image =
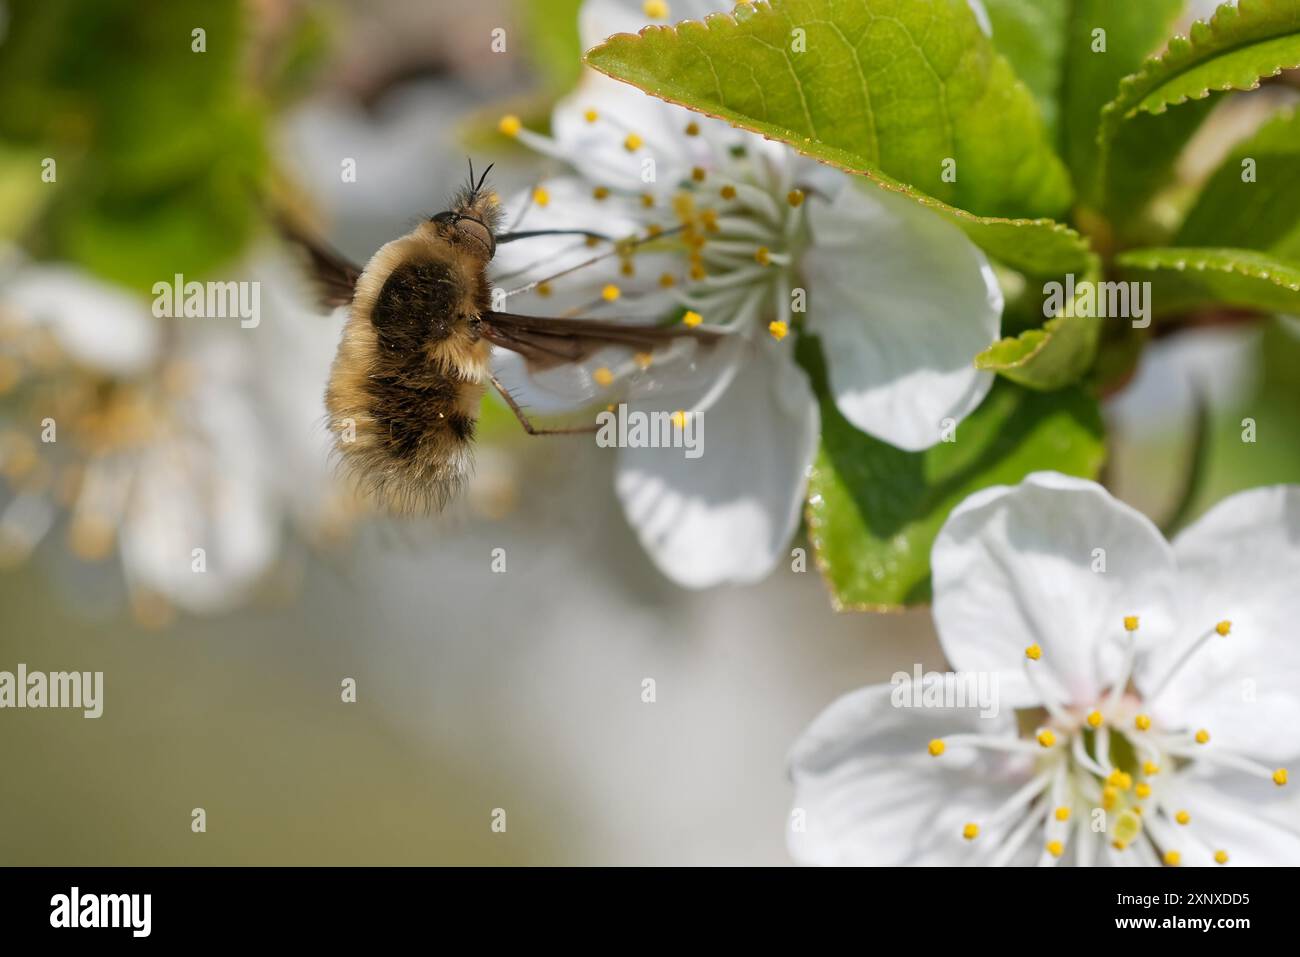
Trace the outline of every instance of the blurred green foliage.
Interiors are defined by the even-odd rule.
[[[567,92],[578,79],[581,69],[581,43],[578,31],[578,14],[583,0],[515,0],[522,27],[527,34],[530,59],[550,91],[557,93]]]
[[[107,0],[91,4],[72,0],[15,3],[0,63],[0,197],[26,196],[28,206],[0,218],[4,236],[20,239],[35,255],[76,261],[103,277],[143,291],[178,272],[200,277],[236,257],[257,227],[255,190],[267,167],[266,130],[270,100],[300,87],[325,44],[321,22],[308,16],[278,45],[271,62],[254,64],[244,6],[237,1]],[[56,161],[56,183],[42,182],[42,163],[47,157]]]

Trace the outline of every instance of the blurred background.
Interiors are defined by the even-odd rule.
[[[641,552],[612,494],[613,455],[579,439],[529,439],[498,404],[486,407],[475,478],[459,502],[434,520],[397,523],[367,514],[332,477],[321,393],[344,317],[316,309],[295,260],[266,227],[250,184],[260,183],[357,261],[441,207],[473,156],[506,195],[538,178],[537,160],[495,132],[505,111],[538,128],[578,76],[577,0],[367,0],[309,3],[290,0],[0,0],[0,669],[104,671],[104,716],[49,710],[0,712],[0,864],[782,864],[789,797],[784,754],[804,726],[836,696],[911,666],[943,667],[927,610],[881,616],[835,614],[816,572],[782,568],[758,586],[688,593],[665,581]],[[1115,444],[1108,478],[1120,495],[1161,519],[1185,499],[1190,516],[1237,488],[1300,479],[1300,338],[1292,321],[1171,336],[1150,348],[1135,380],[1107,404]],[[152,283],[175,275],[261,282],[261,323],[152,316]],[[1260,120],[1236,97],[1190,152],[1184,175],[1193,183]],[[1239,441],[1243,415],[1261,422],[1257,444]],[[206,572],[191,571],[194,544],[205,543]],[[206,810],[207,833],[191,832],[192,809]],[[1194,458],[1204,463],[1189,497],[1185,477]],[[40,442],[46,418],[57,423],[58,443]],[[506,549],[507,572],[492,572],[495,548]],[[356,703],[342,701],[341,683],[356,680]],[[507,813],[505,833],[491,830],[495,808]],[[655,680],[655,703],[642,702],[644,679]],[[495,29],[505,29],[505,51],[490,49]],[[344,161],[355,160],[356,182],[342,181]]]

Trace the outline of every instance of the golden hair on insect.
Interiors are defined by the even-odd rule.
[[[411,232],[382,246],[361,269],[315,239],[281,220],[281,230],[307,251],[321,286],[323,305],[351,305],[324,399],[339,461],[364,492],[395,513],[428,512],[442,507],[464,482],[471,468],[473,442],[482,399],[489,384],[497,389],[529,435],[590,432],[596,427],[537,429],[490,370],[493,345],[519,353],[531,370],[582,361],[597,350],[613,346],[645,353],[683,336],[710,343],[720,335],[715,330],[541,317],[494,311],[487,269],[499,244],[537,236],[567,233],[607,239],[585,230],[546,230],[500,234],[501,211],[494,193],[484,187],[488,170],[475,181],[471,164],[470,181],[456,193],[448,209],[420,222]]]
[[[484,271],[494,252],[499,208],[480,180],[459,191],[448,210],[420,223],[412,232],[381,247],[361,271],[326,393],[326,406],[340,459],[366,492],[397,512],[426,511],[441,507],[465,479],[471,464],[471,445],[489,370],[491,344],[475,327],[475,319],[490,308],[490,290]]]

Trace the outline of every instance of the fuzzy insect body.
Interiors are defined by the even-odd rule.
[[[487,269],[499,243],[546,233],[497,234],[501,214],[494,195],[483,190],[484,179],[469,182],[449,208],[384,246],[360,269],[320,242],[282,222],[280,227],[309,254],[326,305],[351,305],[324,399],[339,458],[363,491],[393,512],[428,512],[443,507],[469,475],[476,424],[487,386],[496,387],[529,434],[594,431],[594,429],[537,429],[490,370],[493,345],[519,353],[530,369],[546,369],[584,360],[598,350],[613,347],[647,353],[684,338],[710,344],[720,336],[716,331],[519,315],[493,311]]]

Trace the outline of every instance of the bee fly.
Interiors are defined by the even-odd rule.
[[[325,396],[329,425],[339,457],[363,490],[394,512],[427,512],[445,505],[467,476],[481,400],[489,384],[496,389],[527,432],[532,435],[589,432],[597,427],[543,428],[535,426],[490,368],[492,345],[518,353],[533,372],[582,361],[600,349],[619,347],[646,353],[686,337],[709,345],[722,334],[706,329],[521,315],[493,310],[492,288],[485,272],[499,245],[543,235],[570,234],[606,238],[583,230],[542,230],[499,234],[501,211],[494,193],[483,190],[489,167],[475,183],[472,165],[468,184],[455,195],[450,208],[420,223],[411,232],[382,246],[361,269],[315,238],[281,220],[281,231],[307,252],[325,306],[351,305]]]

